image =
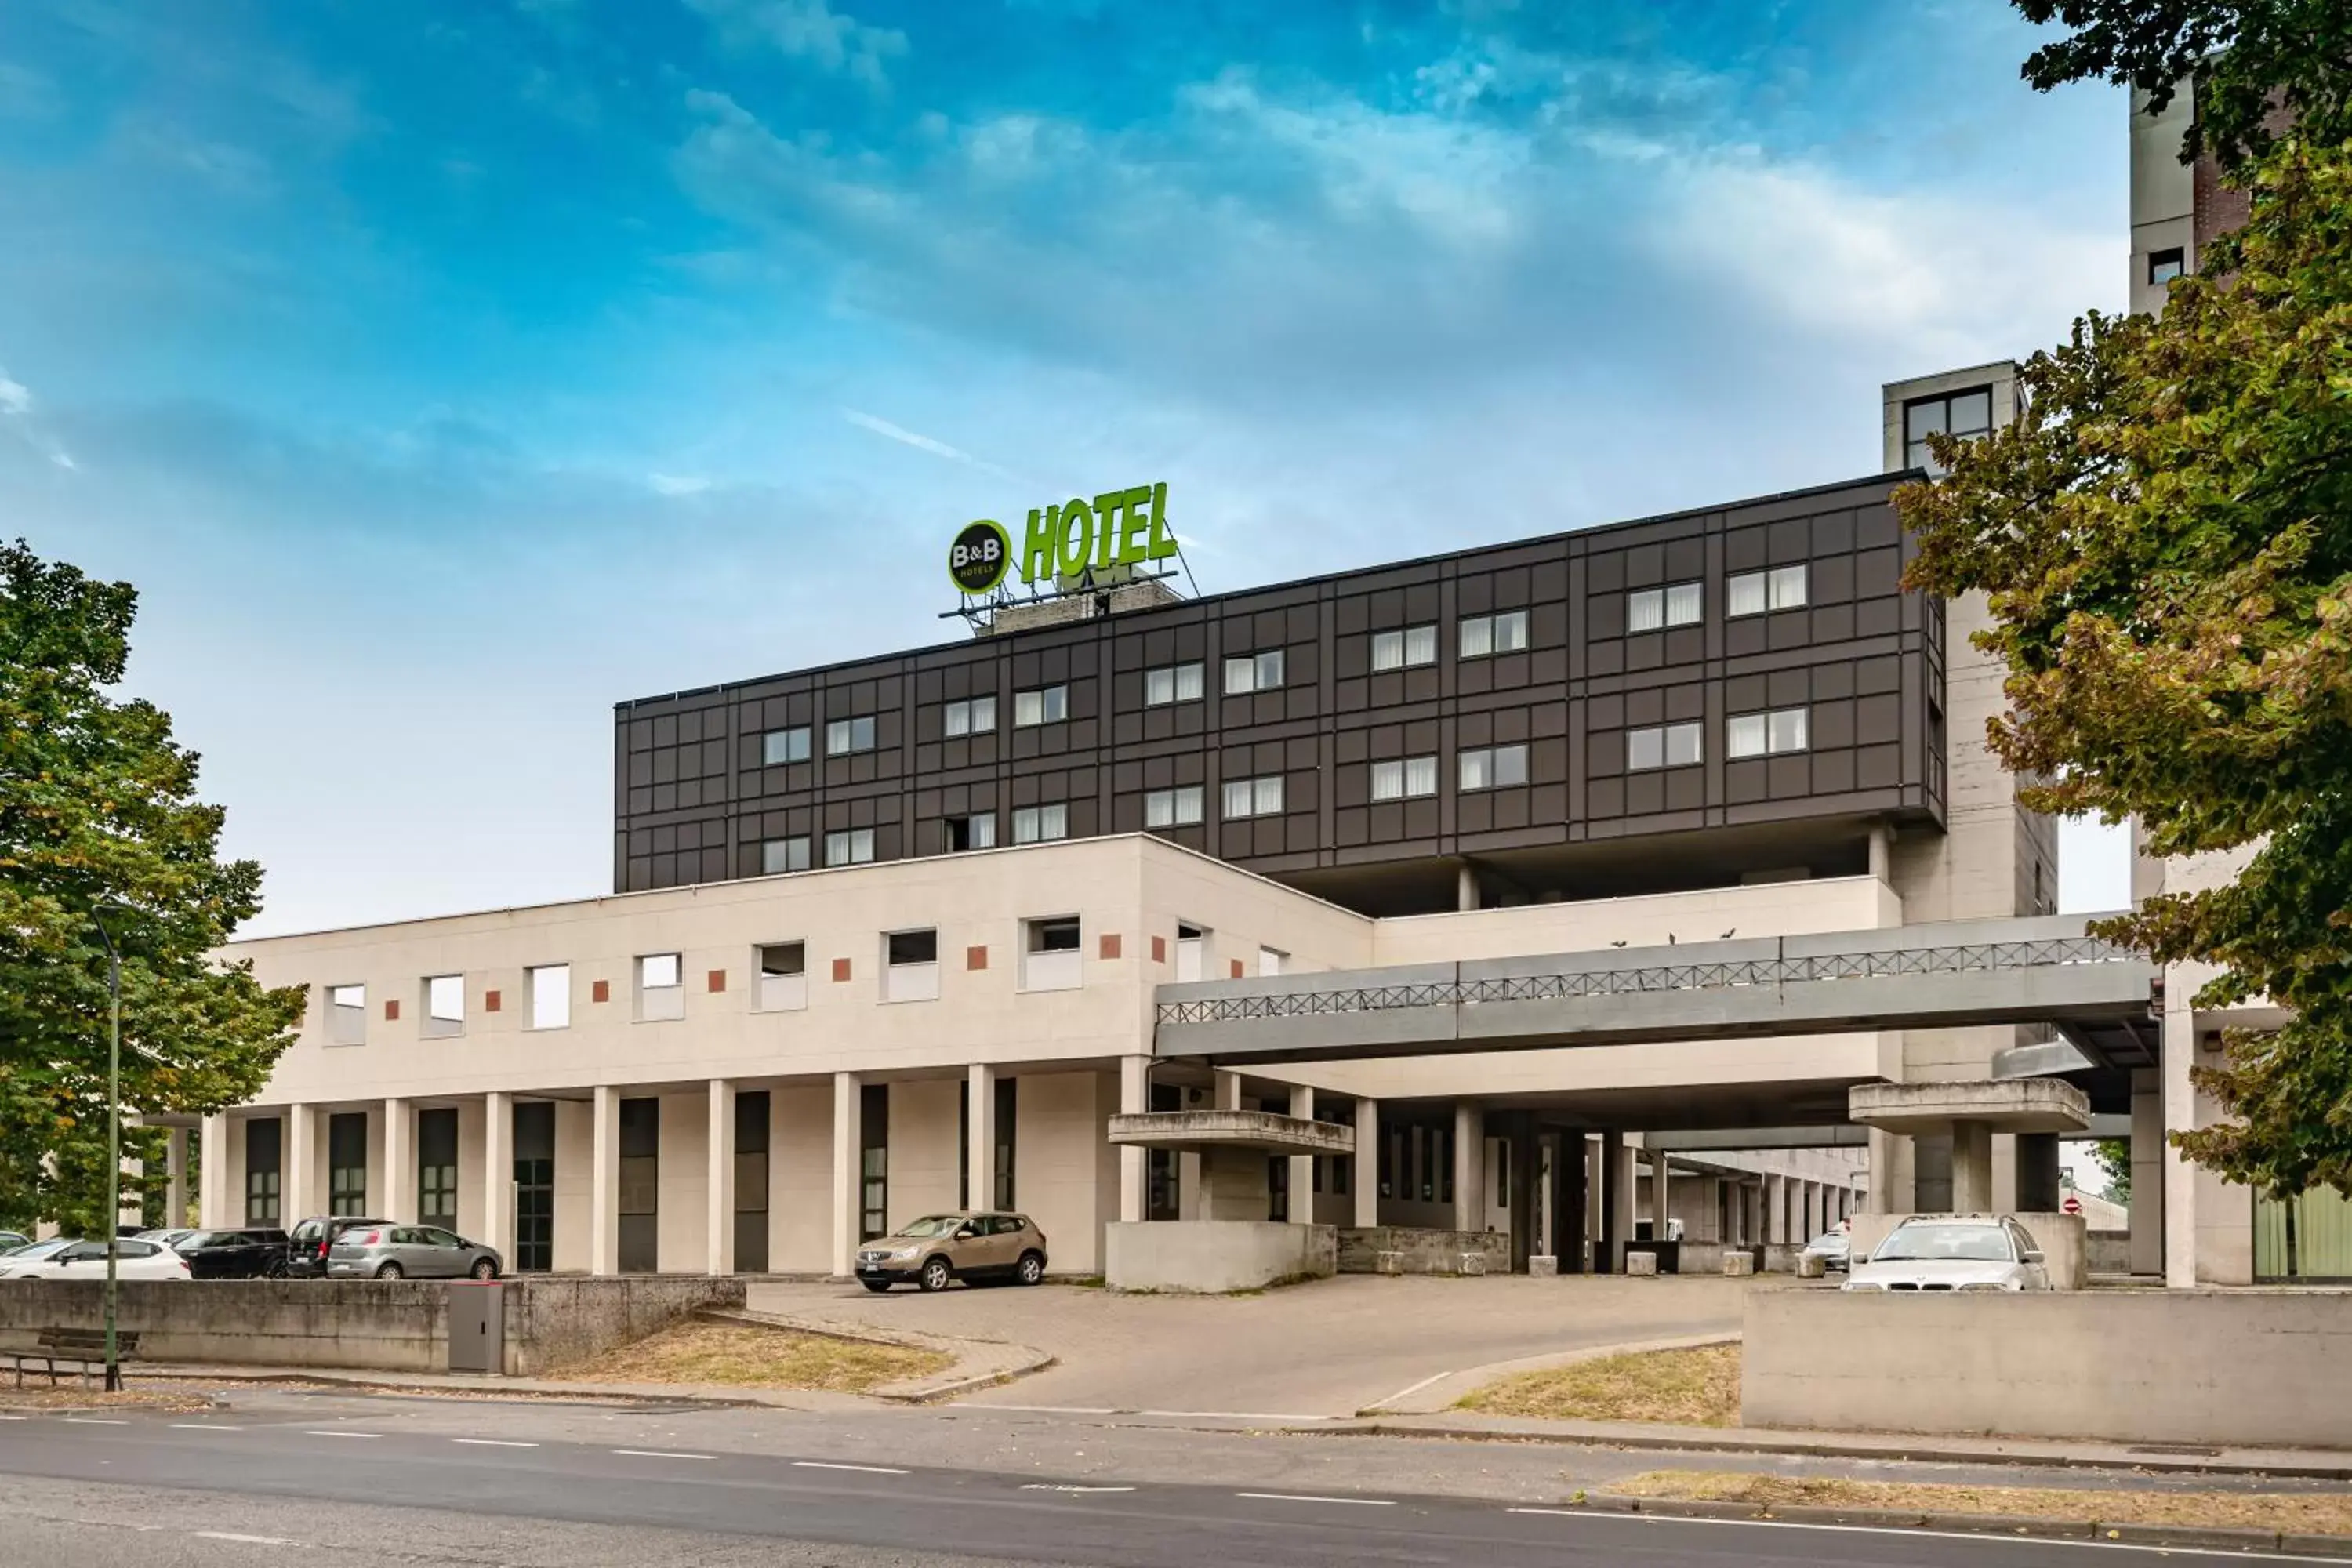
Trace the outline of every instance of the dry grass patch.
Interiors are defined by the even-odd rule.
[[[1557,1419],[1654,1422],[1712,1426],[1737,1426],[1739,1417],[1740,1350],[1737,1343],[1675,1350],[1614,1354],[1552,1369],[1512,1374],[1472,1392],[1458,1402],[1458,1408],[1493,1415]]]
[[[862,1393],[890,1384],[937,1373],[954,1364],[952,1356],[927,1349],[838,1339],[784,1329],[731,1322],[693,1321],[673,1327],[646,1340],[562,1371],[566,1381],[629,1384],[678,1384]]]
[[[0,1388],[0,1409],[52,1411],[110,1408],[131,1408],[176,1413],[194,1413],[209,1409],[212,1402],[203,1394],[162,1388],[128,1388],[111,1394],[95,1387],[84,1389],[70,1382],[53,1388],[44,1385]]]
[[[1808,1506],[1953,1515],[2000,1515],[2074,1522],[2229,1528],[2305,1534],[2352,1534],[2352,1496],[2337,1493],[2252,1493],[1963,1486],[1774,1476],[1751,1473],[1661,1470],[1638,1475],[1608,1487],[1612,1495],[1667,1500],[1743,1503],[1764,1508]]]

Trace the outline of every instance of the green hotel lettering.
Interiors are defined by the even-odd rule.
[[[1029,513],[1024,544],[1019,559],[1023,578],[1033,584],[1055,577],[1075,578],[1086,571],[1166,559],[1178,554],[1178,544],[1166,521],[1167,486],[1164,482],[1097,495],[1090,504],[1081,497]]]

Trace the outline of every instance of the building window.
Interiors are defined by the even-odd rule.
[[[1202,980],[1206,971],[1207,929],[1186,922],[1180,922],[1177,931],[1176,955],[1176,978],[1179,983]]]
[[[1281,975],[1285,972],[1288,956],[1286,952],[1262,945],[1259,950],[1258,962],[1258,974],[1262,977],[1273,977]]]
[[[991,732],[996,729],[996,697],[991,695],[947,702],[943,710],[943,733],[948,739]]]
[[[1430,756],[1376,762],[1370,764],[1370,799],[1377,802],[1435,795],[1437,789],[1437,757]]]
[[[530,994],[531,1029],[566,1028],[570,1021],[570,964],[556,964],[530,968],[526,971],[527,988]]]
[[[872,751],[877,745],[875,720],[871,715],[829,721],[826,730],[826,755],[836,756]]]
[[[280,1222],[281,1185],[284,1123],[278,1117],[246,1121],[246,1224],[275,1226]]]
[[[1278,815],[1283,811],[1283,779],[1280,774],[1228,782],[1223,786],[1223,810],[1227,819]]]
[[[360,1046],[365,1043],[366,1019],[366,990],[363,984],[331,985],[327,989],[327,1043],[331,1046]]]
[[[950,852],[961,852],[994,847],[996,843],[995,823],[993,813],[979,813],[945,820]]]
[[[885,937],[885,980],[883,1000],[891,1003],[936,1000],[940,991],[937,932],[935,929],[887,933]]]
[[[810,868],[811,841],[806,835],[763,841],[761,847],[762,873],[770,875],[803,871]]]
[[[1014,727],[1030,727],[1066,721],[1068,716],[1068,687],[1058,685],[1036,689],[1016,692],[1014,698]]]
[[[1015,809],[1013,813],[1013,842],[1017,845],[1065,839],[1068,837],[1067,805],[1056,804]]]
[[[2185,275],[2185,253],[2183,248],[2175,247],[2150,252],[2147,258],[2147,282],[2153,286],[2163,286]]]
[[[1774,753],[1800,752],[1808,749],[1808,709],[1797,708],[1731,717],[1727,723],[1727,755],[1738,760]]]
[[[1230,658],[1224,661],[1223,691],[1229,696],[1281,689],[1285,682],[1285,650],[1274,649],[1255,654]]]
[[[1376,672],[1432,664],[1435,662],[1437,627],[1433,625],[1373,633],[1371,643],[1371,669]]]
[[[1804,606],[1808,600],[1808,569],[1803,563],[1733,575],[1727,582],[1727,616],[1737,617]]]
[[[1015,1208],[1015,1173],[1017,1163],[1017,1128],[1018,1122],[1017,1078],[1001,1074],[993,1083],[994,1097],[993,1205],[1002,1211]]]
[[[1934,434],[1948,434],[1957,437],[1972,438],[1989,434],[1991,428],[1991,387],[1983,386],[1963,391],[1909,400],[1904,406],[1906,467],[1935,473],[1942,471],[1927,449],[1927,437]]]
[[[425,1037],[447,1037],[462,1035],[465,1030],[465,981],[461,973],[428,977],[423,982],[424,1005],[419,1033]]]
[[[810,756],[811,731],[806,725],[767,731],[762,738],[762,758],[764,766],[808,762]]]
[[[875,1239],[887,1233],[887,1172],[889,1089],[888,1084],[865,1084],[859,1089],[860,1173],[861,1180],[860,1241]]]
[[[1696,764],[1703,761],[1702,726],[1695,722],[1629,730],[1626,738],[1628,772],[1646,771]]]
[[[1703,599],[1702,584],[1694,582],[1632,592],[1627,596],[1627,632],[1633,633],[1654,631],[1667,627],[1697,624],[1702,618]]]
[[[1459,657],[1470,658],[1523,650],[1528,647],[1528,617],[1526,610],[1514,610],[1488,616],[1464,618],[1459,625]]]
[[[368,1214],[368,1118],[364,1111],[331,1114],[328,1120],[330,1183],[328,1214],[336,1217],[362,1217]]]
[[[664,1021],[683,1018],[685,1011],[681,955],[674,952],[640,956],[636,961],[637,1018],[641,1021]]]
[[[1084,981],[1081,923],[1077,916],[1025,921],[1021,987],[1028,991],[1078,989]]]
[[[1147,706],[1161,706],[1200,700],[1203,693],[1203,666],[1197,662],[1146,669],[1144,680],[1144,700]]]
[[[805,945],[802,941],[761,945],[757,952],[759,979],[758,1011],[802,1010],[806,1005]]]
[[[1146,795],[1146,828],[1154,829],[1201,824],[1203,816],[1203,791],[1202,786],[1193,785],[1150,792]]]
[[[448,1108],[420,1110],[416,1117],[418,1168],[418,1215],[421,1222],[440,1226],[453,1226],[457,1224],[458,1139],[457,1110]]]
[[[858,828],[851,830],[830,832],[825,835],[825,863],[829,868],[871,862],[875,857],[874,834],[872,828]]]
[[[1486,749],[1465,749],[1459,755],[1460,788],[1465,792],[1525,785],[1528,782],[1528,748],[1523,743]]]

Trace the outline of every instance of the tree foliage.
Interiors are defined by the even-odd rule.
[[[303,990],[262,988],[246,964],[223,965],[209,955],[258,909],[259,867],[216,858],[223,810],[194,799],[198,757],[173,742],[169,717],[149,702],[110,698],[125,671],[137,595],[128,584],[94,582],[68,564],[42,562],[21,542],[0,549],[0,1225],[50,1220],[86,1233],[105,1234],[108,997],[106,956],[92,913],[107,902],[121,906],[107,921],[121,954],[121,1100],[130,1111],[206,1114],[257,1094],[304,1013]],[[125,1154],[143,1161],[149,1187],[161,1185],[162,1133],[127,1129]],[[140,1200],[141,1183],[126,1180],[125,1205]]]
[[[2131,1198],[2131,1146],[2128,1139],[2100,1139],[2094,1141],[2092,1154],[2106,1181],[2105,1195],[2116,1204],[2128,1205]]]

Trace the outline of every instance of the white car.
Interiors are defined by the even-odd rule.
[[[74,1279],[106,1278],[106,1249],[104,1242],[60,1239],[0,1256],[0,1279]],[[118,1279],[130,1280],[186,1280],[192,1277],[188,1262],[171,1248],[151,1241],[126,1238],[116,1241]]]
[[[1978,1215],[1960,1217],[1916,1217],[1904,1220],[1874,1249],[1867,1260],[1853,1263],[1844,1290],[1913,1291],[2046,1291],[2053,1289],[2042,1252],[2015,1218]]]

